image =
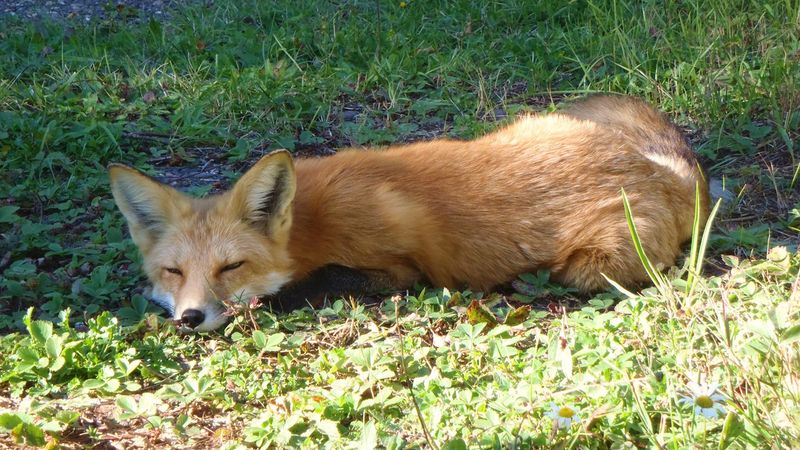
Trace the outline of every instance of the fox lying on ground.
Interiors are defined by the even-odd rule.
[[[640,100],[617,96],[598,96],[574,103],[562,112],[523,118],[498,131],[468,142],[444,139],[399,146],[380,151],[343,151],[326,158],[294,160],[283,150],[262,157],[228,192],[206,198],[191,198],[128,167],[112,164],[110,174],[113,196],[128,223],[133,240],[143,256],[143,268],[153,285],[152,297],[186,326],[199,331],[213,330],[225,322],[221,300],[273,295],[286,307],[297,307],[319,299],[323,294],[340,295],[406,289],[423,280],[438,286],[488,290],[521,274],[547,268],[554,280],[588,293],[609,286],[603,274],[626,287],[648,280],[633,245],[624,215],[621,188],[627,193],[646,254],[657,267],[671,266],[692,232],[696,185],[700,187],[702,220],[708,215],[708,185],[692,151],[679,130],[658,112]]]

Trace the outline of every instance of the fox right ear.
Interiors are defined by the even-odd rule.
[[[109,168],[109,172],[112,193],[116,204],[127,220],[133,240],[140,248],[147,247],[168,222],[188,203],[184,195],[172,188],[149,177],[136,170],[123,165],[111,164]]]

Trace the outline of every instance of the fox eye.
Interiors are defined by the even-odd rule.
[[[243,261],[237,261],[239,262],[232,263],[225,266],[219,271],[221,272],[225,272],[237,269],[238,268],[245,262]]]
[[[164,269],[171,274],[179,275],[183,275],[182,271],[180,269],[171,267],[168,267]]]

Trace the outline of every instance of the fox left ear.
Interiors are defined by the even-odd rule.
[[[260,160],[237,181],[231,192],[231,201],[234,207],[241,217],[250,222],[265,229],[269,235],[275,236],[290,229],[292,216],[291,207],[296,191],[296,179],[294,167],[290,154],[284,150],[279,150],[266,155]]]

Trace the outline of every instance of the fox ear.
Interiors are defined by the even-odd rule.
[[[239,179],[231,191],[231,202],[237,214],[244,219],[263,229],[270,235],[274,237],[288,231],[291,225],[292,214],[291,207],[296,192],[296,179],[294,167],[290,154],[284,150],[279,150],[266,155],[260,160]]]
[[[123,165],[111,164],[109,170],[112,194],[117,205],[127,220],[134,241],[140,248],[147,247],[173,218],[189,204],[188,198],[176,190],[147,176],[136,170]]]

